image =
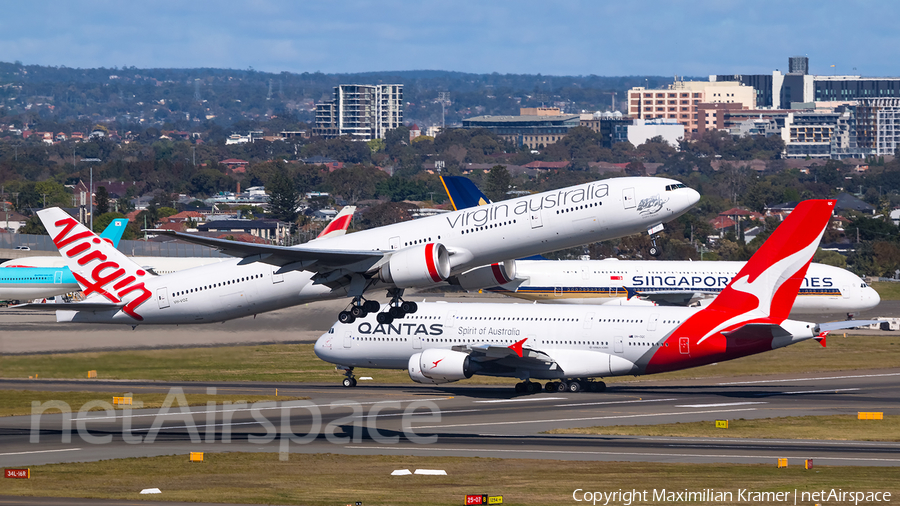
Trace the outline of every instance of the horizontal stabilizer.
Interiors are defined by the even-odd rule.
[[[786,330],[779,325],[758,323],[759,324],[750,324],[742,326],[730,332],[723,332],[723,334],[729,338],[740,339],[766,339],[782,337],[790,337],[791,333]]]
[[[11,308],[20,309],[44,311],[55,311],[59,310],[72,311],[92,311],[115,310],[121,309],[125,304],[94,302],[70,302],[66,303],[28,303],[11,306]]]
[[[829,322],[818,324],[818,328],[820,332],[829,332],[844,329],[854,328],[883,323],[879,320],[847,320],[843,321]]]

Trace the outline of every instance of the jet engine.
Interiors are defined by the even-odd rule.
[[[508,260],[501,263],[496,263],[471,269],[453,277],[448,281],[452,284],[457,285],[468,291],[476,290],[504,285],[513,281],[516,279],[516,265],[515,260]]]
[[[411,356],[408,363],[408,370],[411,379],[419,383],[440,384],[470,378],[474,372],[471,367],[468,354],[446,349],[428,349],[420,353]]]
[[[379,271],[379,278],[386,283],[390,283],[399,288],[411,288],[426,287],[444,281],[449,277],[451,270],[448,249],[441,243],[427,243],[406,248],[393,253],[386,264],[382,265]]]

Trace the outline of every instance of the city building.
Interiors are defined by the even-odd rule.
[[[895,155],[900,147],[900,98],[869,98],[859,100],[856,110],[856,122],[855,120],[857,143],[861,149],[865,149],[876,155]]]
[[[403,97],[403,84],[364,85],[346,84],[334,87],[334,100],[316,104],[316,113],[314,134],[327,138],[346,136],[354,140],[365,141],[384,138],[385,133],[402,125],[403,117],[402,109]]]
[[[697,132],[701,121],[705,122],[706,118],[700,118],[698,110],[699,104],[740,104],[741,108],[752,109],[756,108],[756,89],[734,81],[720,82],[712,79],[708,81],[676,81],[666,89],[647,89],[643,87],[636,87],[628,91],[628,115],[640,119],[646,120],[658,118],[675,120],[684,125],[686,132],[693,133]]]
[[[607,148],[611,148],[614,143],[628,141],[628,127],[634,123],[633,118],[624,115],[619,111],[613,112],[596,112],[592,114],[581,114],[580,126],[589,128],[593,131],[598,133],[602,139],[602,147]]]
[[[900,98],[900,78],[876,77],[864,77],[857,75],[810,75],[808,57],[789,57],[788,65],[789,71],[786,75],[775,69],[771,75],[766,74],[746,75],[722,75],[710,76],[710,80],[718,82],[736,82],[755,88],[757,97],[757,106],[786,109],[796,108],[793,104],[816,102],[848,101],[872,98]]]
[[[686,127],[675,119],[658,118],[651,120],[644,120],[638,119],[634,120],[634,124],[626,126],[627,132],[627,140],[634,146],[638,146],[656,137],[660,137],[666,142],[676,148],[679,148],[679,141],[683,140],[685,135]]]
[[[463,128],[470,129],[484,128],[491,131],[503,139],[518,146],[526,145],[533,150],[556,142],[563,138],[571,128],[580,126],[581,122],[580,115],[564,115],[556,108],[542,108],[541,114],[537,114],[513,116],[479,116],[463,120]],[[533,112],[536,108],[524,108],[519,112]]]

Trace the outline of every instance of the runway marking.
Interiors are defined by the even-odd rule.
[[[605,455],[618,456],[657,457],[719,458],[750,459],[766,459],[785,458],[784,454],[774,455],[741,455],[719,454],[692,454],[670,453],[613,452],[593,451],[547,450],[507,449],[463,448],[441,448],[429,447],[428,451],[436,451],[451,452],[455,451],[466,452],[526,453],[553,454]],[[836,457],[829,457],[809,455],[786,456],[790,458],[812,458],[816,460],[855,461],[867,462],[871,461],[886,462],[900,462],[900,459],[864,458]],[[418,449],[414,447],[359,446],[358,446],[343,446],[348,449],[375,450],[389,450],[408,451]]]
[[[815,390],[804,391],[784,392],[776,393],[771,395],[789,395],[800,394],[821,393],[825,393],[849,391],[858,391],[862,388],[846,388],[844,389],[837,389]]]
[[[68,448],[66,449],[42,450],[33,451],[17,452],[4,453],[0,453],[0,456],[6,456],[21,455],[32,454],[47,453],[58,452],[77,451],[83,448]]]
[[[568,398],[556,397],[546,397],[542,398],[538,397],[531,398],[504,399],[492,400],[485,400],[473,401],[473,403],[501,403],[524,402],[538,401],[561,400],[565,400]]]
[[[656,399],[640,400],[618,401],[593,402],[587,403],[559,404],[553,406],[556,407],[584,406],[601,405],[628,404],[633,403],[641,403],[658,402],[673,401],[678,400],[675,398],[669,398],[665,399]]]
[[[882,441],[857,441],[809,440],[777,439],[753,439],[709,438],[699,438],[681,437],[683,438],[635,437],[640,440],[668,442],[682,441],[688,439],[693,442],[710,442],[733,443],[760,443],[807,444],[842,446],[875,446],[890,447],[900,449],[900,444]],[[634,436],[624,436],[624,438],[630,438]]]
[[[412,416],[415,415],[425,415],[432,416],[435,414],[443,415],[444,414],[467,413],[468,412],[479,412],[483,410],[477,409],[469,409],[467,410],[439,411],[435,413],[429,412],[421,412],[417,411],[413,413],[401,413],[379,414],[374,416],[368,415],[358,415],[351,418],[369,418],[392,417],[408,415]]]
[[[767,404],[769,402],[744,402],[724,403],[702,404],[681,405],[677,405],[674,407],[683,408],[698,408],[719,407],[723,407],[745,405],[763,404]]]
[[[744,385],[770,383],[778,383],[796,381],[817,381],[837,379],[871,378],[876,377],[881,377],[900,376],[900,373],[883,373],[885,374],[861,375],[837,376],[830,377],[810,378],[779,379],[781,380],[762,380],[756,381],[736,382],[718,383],[718,385]]]
[[[500,422],[472,423],[468,424],[456,424],[425,426],[418,426],[417,429],[434,428],[467,427],[472,426],[507,425],[518,424],[541,423],[583,421],[611,419],[621,419],[642,417],[663,416],[690,415],[708,413],[723,413],[749,411],[755,411],[757,408],[742,408],[744,409],[724,410],[692,411],[668,413],[657,413],[626,415],[576,418],[553,419],[531,420]]]

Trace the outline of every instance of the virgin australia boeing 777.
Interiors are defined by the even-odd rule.
[[[61,305],[57,320],[95,323],[166,324],[222,321],[318,300],[353,296],[351,307],[338,316],[347,323],[381,309],[379,302],[364,300],[363,295],[372,290],[387,289],[392,301],[376,318],[384,324],[416,311],[415,303],[401,300],[404,289],[432,286],[473,267],[645,231],[681,215],[699,199],[699,193],[678,182],[663,178],[612,178],[478,207],[368,230],[291,247],[241,243],[165,231],[158,232],[217,248],[239,258],[164,276],[148,277],[145,270],[100,240],[58,208],[37,213],[85,291],[85,302]]]

